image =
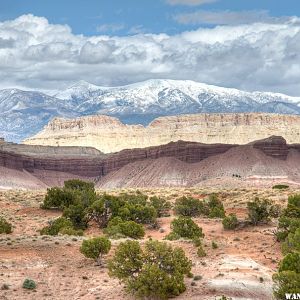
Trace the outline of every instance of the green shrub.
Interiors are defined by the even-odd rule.
[[[118,216],[127,221],[133,221],[137,223],[147,224],[151,224],[155,223],[157,215],[157,213],[154,207],[146,206],[139,204],[126,203],[123,207],[119,209]]]
[[[289,233],[295,233],[295,232],[299,227],[300,229],[300,218],[290,218],[283,215],[279,218],[278,229],[276,235],[278,241],[284,241],[287,237]]]
[[[213,208],[217,207],[223,209],[223,204],[219,199],[216,193],[212,193],[214,194],[209,195],[208,204],[209,208]]]
[[[104,202],[104,206],[108,209],[112,217],[117,217],[119,214],[119,210],[123,207],[124,207],[126,203],[122,197],[118,196],[111,195],[104,193],[104,194],[100,196],[99,200],[103,201]]]
[[[202,245],[200,245],[197,250],[197,253],[198,257],[205,257],[207,255],[205,251],[206,250],[204,250]]]
[[[64,182],[64,186],[66,189],[77,190],[83,192],[81,191],[86,191],[91,190],[89,191],[94,191],[94,183],[90,182],[83,181],[79,179],[72,179]]]
[[[223,218],[225,217],[225,213],[224,208],[215,207],[211,208],[211,209],[209,213],[209,218]]]
[[[283,210],[282,215],[283,216],[290,218],[300,218],[300,194],[296,194],[288,197],[288,203],[287,208]]]
[[[271,188],[273,189],[277,189],[282,190],[283,189],[287,189],[290,187],[288,185],[282,184],[278,184],[276,185],[275,185]]]
[[[97,198],[93,183],[87,182],[82,181],[78,179],[72,179],[74,180],[65,181],[63,188],[54,187],[54,188],[47,189],[47,193],[45,197],[44,201],[41,207],[45,209],[56,208],[63,209],[72,205],[77,205],[79,204],[86,208],[92,204]]]
[[[287,208],[283,210],[281,217],[279,219],[278,229],[276,233],[277,239],[278,241],[282,241],[282,252],[286,255],[280,263],[278,273],[273,275],[274,285],[274,295],[276,299],[285,299],[287,294],[300,294],[300,194],[289,196]]]
[[[230,215],[225,217],[222,222],[223,226],[225,230],[232,230],[236,229],[239,223],[238,224],[238,220],[235,214],[230,214]]]
[[[276,204],[272,204],[274,205],[271,205],[270,210],[269,212],[271,217],[276,218],[280,217],[280,216],[282,212],[280,205]]]
[[[184,197],[186,196],[176,199],[174,207],[174,211],[176,215],[188,217],[193,217],[198,216],[201,214],[208,214],[208,209],[205,205],[204,202],[194,198],[190,197]]]
[[[114,218],[109,222],[107,227],[104,231],[107,235],[114,238],[129,237],[134,239],[138,239],[142,238],[145,234],[145,232],[143,226],[133,221],[123,221],[121,218],[117,217],[115,218]]]
[[[78,229],[77,230],[71,227],[62,227],[64,228],[60,229],[59,233],[63,235],[78,236],[83,236],[84,232],[82,231],[84,230]]]
[[[12,225],[8,222],[2,217],[0,217],[0,234],[8,234],[12,233]]]
[[[224,218],[225,216],[225,212],[223,204],[218,198],[217,194],[214,193],[210,195],[207,203],[208,207],[208,217],[211,218]]]
[[[50,225],[43,228],[40,232],[41,235],[53,235],[51,236],[57,235],[59,234],[61,230],[68,228],[72,228],[73,225],[71,221],[63,217],[59,217],[50,223]]]
[[[293,271],[282,271],[284,272],[277,273],[273,275],[274,287],[274,294],[275,298],[279,300],[286,299],[286,294],[295,294],[300,293],[300,274],[297,273]]]
[[[300,253],[298,252],[293,252],[295,253],[290,253],[285,256],[281,262],[279,268],[279,272],[288,271],[292,271],[297,273],[300,274]]]
[[[201,239],[199,238],[194,238],[193,241],[194,246],[197,247],[198,247],[202,245]]]
[[[63,216],[71,221],[74,228],[79,229],[86,229],[88,224],[88,221],[86,215],[85,209],[83,205],[82,204],[79,204],[75,205],[70,205],[70,206],[65,208],[63,212]]]
[[[283,210],[281,215],[279,219],[278,229],[276,233],[276,237],[278,241],[283,241],[288,237],[289,233],[295,233],[295,231],[299,228],[300,228],[300,195],[293,195],[288,197],[288,203],[287,207]]]
[[[170,232],[165,238],[166,240],[173,241],[177,240],[181,238],[181,236],[176,233],[172,232]]]
[[[176,296],[185,291],[184,276],[190,273],[191,267],[191,263],[185,255],[184,251],[180,248],[173,248],[164,242],[152,241],[147,241],[144,252],[137,242],[127,241],[119,245],[117,249],[114,257],[109,263],[109,272],[110,276],[116,277],[124,283],[127,291],[138,297],[143,298],[165,299]]]
[[[101,264],[102,256],[105,254],[109,253],[109,252],[111,248],[111,243],[109,239],[105,237],[95,237],[97,238],[93,238],[86,240],[84,240],[80,248],[80,252],[85,256],[88,258],[94,259],[99,265]]]
[[[128,241],[120,243],[115,252],[113,259],[109,261],[109,275],[125,281],[133,277],[140,272],[143,266],[144,262],[144,254],[138,242],[136,241],[132,241],[128,240]]]
[[[217,249],[218,247],[217,243],[214,241],[212,241],[212,249]]]
[[[119,196],[120,198],[123,202],[131,204],[136,205],[146,206],[147,205],[147,201],[148,197],[147,195],[143,194],[138,190],[134,193],[121,193]]]
[[[58,208],[62,209],[65,207],[67,207],[72,204],[76,201],[76,195],[70,190],[63,189],[56,187],[52,187],[54,188],[47,189],[47,193],[44,200],[43,204],[41,206],[42,208],[47,209],[54,208]]]
[[[274,288],[274,294],[277,299],[285,299],[285,294],[288,293],[292,294],[293,293],[300,293],[300,252],[293,252],[295,253],[290,253],[286,255],[280,264],[278,273],[273,275],[273,279],[275,283]]]
[[[300,252],[300,227],[296,229],[295,233],[290,232],[288,235],[288,236],[282,245],[282,250],[283,254],[285,254],[296,251]]]
[[[25,289],[33,290],[36,289],[36,284],[34,280],[30,279],[25,279],[22,286]]]
[[[96,222],[99,226],[101,228],[105,227],[108,223],[111,216],[111,211],[104,199],[99,199],[94,202],[85,210],[86,218],[88,221],[92,221]]]
[[[249,221],[254,225],[258,225],[260,223],[267,223],[270,221],[270,217],[273,217],[272,213],[274,209],[273,206],[270,201],[265,199],[261,200],[260,199],[256,197],[255,200],[247,203]]]
[[[230,297],[228,297],[224,295],[223,295],[219,297],[216,297],[216,300],[232,300],[232,298]]]
[[[130,194],[124,193],[117,196],[113,196],[105,194],[99,199],[104,201],[105,205],[112,217],[120,217],[124,220],[129,221],[134,221],[138,223],[147,224],[151,224],[155,223],[157,215],[156,209],[147,202],[147,196],[138,191],[134,194]]]
[[[171,203],[168,201],[166,199],[155,196],[153,197],[151,197],[149,201],[150,206],[154,207],[157,213],[157,217],[161,217],[168,216],[171,208]]]
[[[165,238],[170,239],[176,239],[176,237],[194,240],[194,239],[198,238],[202,238],[205,236],[204,235],[201,228],[190,218],[186,217],[180,217],[176,219],[174,219],[171,223],[171,233]]]

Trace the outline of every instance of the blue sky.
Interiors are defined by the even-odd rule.
[[[300,0],[117,0],[103,1],[95,0],[0,0],[0,88],[16,87],[24,89],[61,90],[81,80],[102,86],[118,86],[155,78],[185,80],[191,80],[224,87],[235,88],[248,91],[266,91],[283,93],[294,96],[300,96]]]
[[[205,27],[212,27],[218,24],[208,24],[200,19],[198,24],[183,24],[176,21],[175,16],[182,14],[189,14],[199,10],[203,12],[243,12],[247,11],[251,12],[267,14],[274,17],[287,16],[300,16],[300,0],[226,0],[214,1],[200,5],[170,5],[167,0],[109,0],[111,1],[98,0],[0,0],[0,21],[12,19],[24,14],[31,14],[38,16],[46,17],[50,23],[59,24],[68,24],[72,29],[74,34],[94,35],[98,33],[122,35],[132,34],[141,32],[148,33],[159,33],[164,32],[169,34],[173,34],[188,30],[196,29],[200,26]]]

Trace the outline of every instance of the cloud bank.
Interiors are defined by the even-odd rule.
[[[79,80],[85,80],[98,85],[121,85],[153,78],[188,79],[228,87],[233,87],[246,90],[258,90],[279,92],[300,96],[300,28],[299,19],[294,18],[273,23],[254,23],[242,25],[218,26],[212,29],[204,28],[171,36],[164,34],[140,34],[122,37],[102,35],[94,36],[74,35],[68,25],[49,24],[46,18],[29,15],[24,15],[16,19],[0,23],[0,88],[17,86],[32,89],[41,89],[54,90],[64,88]]]

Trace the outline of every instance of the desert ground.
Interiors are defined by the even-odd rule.
[[[0,235],[0,300],[29,299],[51,299],[55,300],[76,299],[99,299],[103,300],[114,299],[135,299],[131,296],[126,294],[121,284],[115,279],[110,278],[105,263],[101,267],[96,265],[94,261],[86,258],[80,253],[79,248],[83,239],[90,236],[97,236],[102,234],[101,230],[94,226],[89,227],[84,237],[60,236],[41,236],[38,231],[52,219],[61,215],[61,212],[39,209],[46,191],[2,190],[0,194],[0,210],[2,215],[14,225],[13,234]],[[194,220],[205,232],[204,245],[207,256],[203,258],[197,257],[196,249],[192,242],[184,241],[173,241],[168,243],[182,247],[193,263],[192,272],[199,279],[186,278],[187,290],[177,299],[216,299],[223,295],[239,300],[254,299],[272,299],[272,275],[276,270],[281,256],[280,245],[275,241],[273,232],[276,228],[276,219],[268,225],[251,227],[230,231],[224,230],[220,219],[194,218]],[[172,202],[181,195],[191,196],[201,199],[213,192],[217,192],[225,207],[227,213],[236,213],[239,218],[243,219],[247,217],[246,203],[255,197],[266,198],[283,206],[287,203],[288,195],[299,192],[295,187],[288,190],[273,190],[269,188],[249,188],[224,189],[216,188],[195,188],[145,189],[141,191],[148,195],[161,195]],[[149,238],[161,240],[170,232],[170,223],[174,216],[159,218],[160,228],[155,230],[147,228],[147,233],[141,243],[145,242]],[[37,288],[32,291],[22,289],[22,283],[27,278],[32,278],[37,284]],[[113,247],[106,259],[113,255],[115,247],[123,240],[112,240]],[[218,249],[212,249],[212,240],[217,243]],[[121,190],[112,190],[111,193],[119,193]],[[98,193],[104,192],[98,189]]]

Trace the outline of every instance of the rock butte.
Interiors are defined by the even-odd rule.
[[[25,140],[23,144],[34,145],[63,146],[78,146],[93,147],[105,153],[117,152],[126,149],[141,148],[166,144],[170,142],[175,142],[180,140],[210,144],[216,143],[231,144],[246,144],[253,141],[262,139],[275,135],[284,137],[289,144],[300,143],[300,116],[259,113],[243,113],[223,114],[218,113],[214,114],[200,114],[160,117],[151,122],[147,127],[140,125],[127,125],[120,122],[117,118],[101,115],[89,116],[72,119],[55,118],[38,134]]]
[[[153,147],[126,150],[106,155],[92,148],[70,147],[50,147],[10,144],[0,144],[0,185],[8,188],[16,185],[16,178],[20,183],[24,178],[33,180],[22,187],[34,186],[49,186],[62,185],[65,179],[80,178],[93,181],[100,187],[107,187],[112,188],[126,186],[138,187],[153,186],[194,186],[207,179],[222,177],[232,178],[232,174],[238,174],[246,178],[253,176],[283,177],[294,182],[300,182],[299,174],[300,158],[300,144],[288,145],[282,137],[273,136],[266,139],[253,142],[247,145],[215,144],[205,144],[180,141]]]

